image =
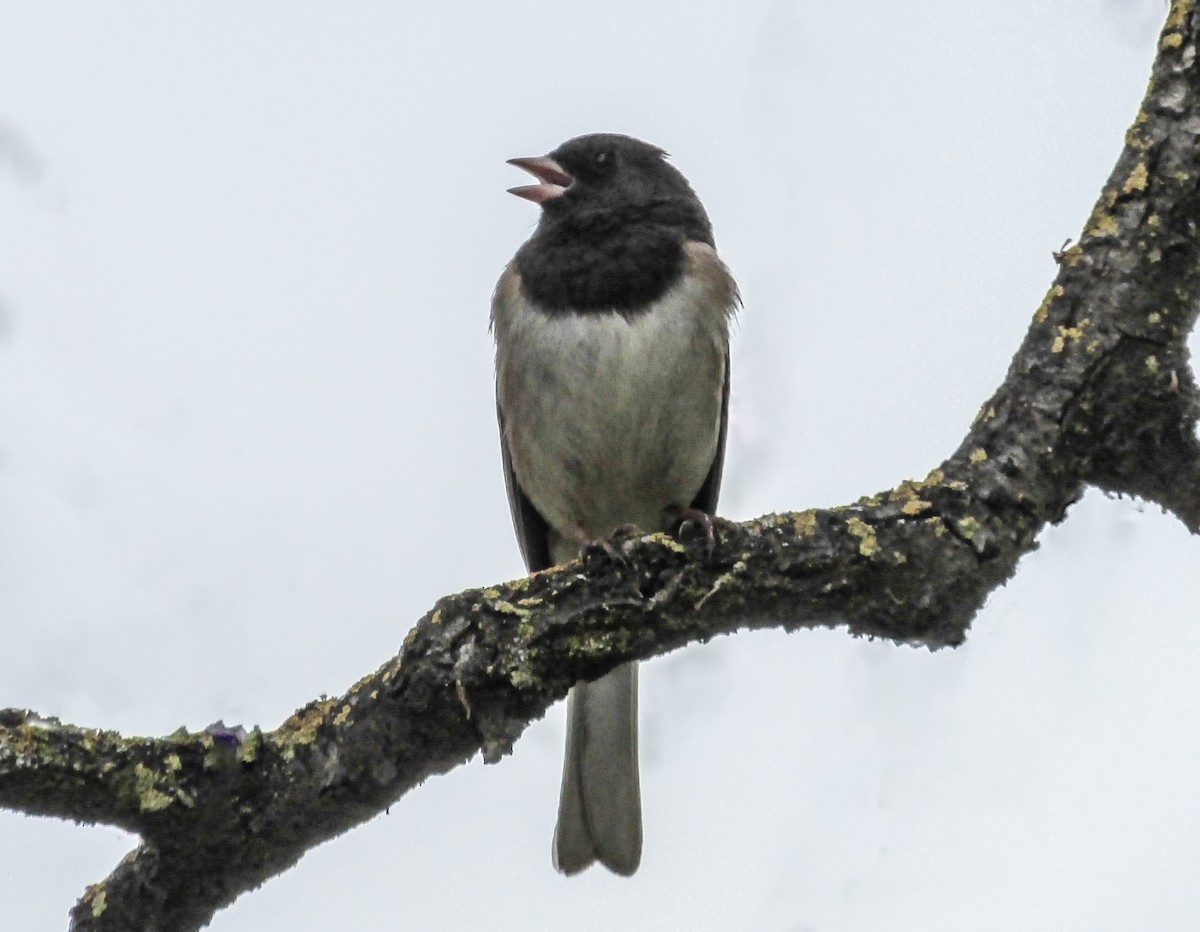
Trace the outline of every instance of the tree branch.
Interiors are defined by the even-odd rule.
[[[1196,61],[1200,17],[1191,1],[1175,0],[1161,38],[1149,88],[1121,155],[1077,243],[1059,255],[1060,268],[999,390],[983,407],[959,449],[926,477],[840,508],[768,516],[741,524],[718,521],[718,544],[710,555],[661,535],[619,539],[614,555],[595,548],[582,561],[521,580],[443,598],[410,632],[399,655],[338,698],[311,702],[273,732],[246,735],[219,727],[150,740],[70,727],[18,710],[0,714],[0,805],[22,811],[120,826],[140,834],[144,842],[105,881],[90,888],[72,913],[75,930],[197,929],[240,894],[294,864],[306,850],[372,817],[429,776],[448,771],[480,752],[493,762],[577,680],[596,678],[619,664],[745,628],[845,626],[852,632],[936,647],[959,644],[987,594],[1008,579],[1047,523],[1059,522],[1087,484],[1152,500],[1200,533],[1200,401],[1185,345],[1200,306],[1200,69]]]

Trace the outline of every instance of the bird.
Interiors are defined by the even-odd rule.
[[[508,159],[537,180],[509,191],[541,207],[537,227],[503,271],[491,299],[491,328],[496,346],[496,396],[503,466],[511,514],[524,561],[530,573],[572,561],[588,545],[632,524],[644,532],[674,530],[684,520],[702,520],[710,537],[722,474],[730,394],[730,330],[741,301],[735,280],[717,253],[711,223],[699,198],[663,149],[623,134],[597,133],[571,138],[545,156]],[[570,876],[598,862],[618,875],[633,875],[642,859],[642,823],[638,760],[637,665],[630,661],[593,682],[579,682],[569,691],[567,741],[553,849],[554,868]]]

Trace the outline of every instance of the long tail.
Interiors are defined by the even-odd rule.
[[[637,663],[628,663],[593,683],[580,683],[571,690],[568,702],[568,731],[564,769],[553,852],[555,869],[569,875],[579,872],[597,860],[619,875],[632,875],[641,861],[642,829],[639,783],[637,728]]]

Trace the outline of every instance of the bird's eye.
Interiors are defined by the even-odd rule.
[[[613,160],[613,153],[609,150],[600,150],[593,155],[593,163],[596,168],[606,170],[611,167]]]

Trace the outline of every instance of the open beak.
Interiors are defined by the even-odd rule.
[[[573,178],[564,171],[560,165],[548,156],[511,158],[507,163],[525,170],[538,179],[538,184],[520,186],[508,189],[510,193],[539,204],[561,196],[573,182]]]

